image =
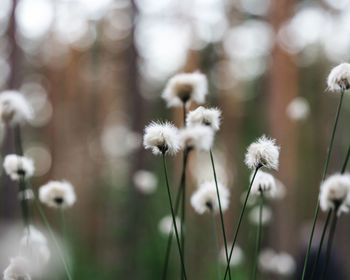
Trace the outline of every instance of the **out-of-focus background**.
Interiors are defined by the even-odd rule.
[[[0,89],[18,89],[28,97],[36,112],[36,118],[23,129],[25,153],[35,159],[36,175],[33,180],[35,188],[51,179],[67,179],[75,185],[78,203],[66,215],[75,279],[160,279],[167,240],[158,230],[158,223],[169,211],[160,159],[142,148],[143,127],[153,119],[171,120],[181,127],[181,110],[167,109],[160,95],[167,80],[176,73],[199,70],[208,76],[210,92],[206,105],[219,107],[223,112],[222,127],[216,138],[214,154],[226,172],[231,195],[230,209],[224,214],[228,239],[232,239],[241,206],[240,197],[248,185],[249,172],[243,163],[246,146],[264,133],[275,138],[281,147],[280,170],[274,174],[285,185],[286,193],[282,200],[271,202],[272,216],[270,223],[264,227],[263,247],[288,252],[300,266],[309,234],[331,130],[339,95],[326,91],[326,78],[332,66],[348,60],[350,53],[350,0],[299,1],[285,0],[0,0]],[[213,279],[215,274],[215,249],[211,242],[210,217],[197,215],[188,202],[187,237],[187,263],[189,279]],[[0,190],[0,205],[1,231],[6,231],[6,225],[20,217],[16,188],[2,171]],[[350,130],[346,121],[350,116],[350,96],[346,96],[328,173],[339,171],[350,140]],[[256,227],[250,223],[247,215],[238,239],[245,256],[241,264],[233,269],[237,279],[249,279],[254,252]],[[347,257],[350,240],[349,216],[342,215],[337,230],[334,252],[342,269],[350,277],[350,261]],[[139,179],[134,174],[140,170],[151,171],[157,180],[157,190],[144,190],[139,181],[147,180],[138,173]],[[171,180],[174,191],[178,184],[182,160],[180,155],[170,160]],[[179,279],[179,262],[174,243],[168,279]],[[13,135],[2,129],[2,156],[13,151]],[[45,208],[53,225],[59,226],[56,212]],[[189,195],[197,187],[190,175],[187,182]],[[296,279],[292,272],[290,276],[270,275],[268,279]],[[320,227],[325,216],[321,213]],[[39,215],[35,222],[41,223]]]

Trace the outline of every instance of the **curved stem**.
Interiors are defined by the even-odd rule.
[[[219,280],[221,278],[220,273],[220,267],[219,260],[220,254],[218,242],[218,238],[216,228],[215,216],[213,212],[214,211],[210,211],[211,219],[212,230],[212,234],[214,242],[216,258],[217,279]]]
[[[329,261],[331,253],[332,245],[334,239],[334,235],[338,217],[337,213],[338,207],[335,207],[333,215],[332,225],[331,226],[329,235],[328,239],[326,255],[325,264],[324,268],[323,273],[322,279],[326,279],[328,266]]]
[[[228,262],[228,264],[226,268],[224,279],[226,279],[227,274],[230,270],[230,266],[229,266],[231,259],[233,251],[237,238],[240,227],[245,210],[252,186],[255,179],[257,173],[261,166],[256,167],[256,168],[249,186],[245,200],[242,208],[237,226],[234,237],[230,252]]]
[[[327,216],[323,229],[320,241],[316,258],[315,262],[313,266],[311,277],[311,279],[314,279],[318,264],[321,252],[322,252],[323,243],[324,239],[327,229],[330,218],[332,213],[332,209],[331,208],[328,212]]]
[[[26,180],[26,181],[28,188],[29,189],[33,192],[34,196],[34,202],[39,212],[40,216],[41,216],[48,231],[50,236],[53,241],[59,256],[63,264],[67,278],[70,280],[72,280],[73,279],[69,270],[67,262],[65,260],[64,256],[56,238],[51,227],[45,214],[35,194],[31,184],[29,180]]]
[[[322,182],[323,182],[326,176],[328,168],[329,161],[331,154],[337,126],[341,109],[341,108],[343,101],[344,91],[342,91],[340,97],[339,103],[337,109],[336,115],[334,123],[329,146],[325,164],[322,177]],[[308,245],[303,269],[302,280],[305,280],[306,270],[310,254],[311,247],[314,233],[315,227],[319,212],[319,199],[318,199],[314,216],[313,224]]]
[[[262,190],[261,192],[260,190],[260,194],[259,213],[259,221],[257,234],[256,245],[255,259],[254,263],[253,274],[253,279],[255,280],[257,276],[257,270],[258,260],[261,242],[262,234],[262,220],[263,204],[264,202],[263,197],[264,199]]]
[[[226,259],[228,267],[229,267],[229,259],[228,255],[227,242],[225,230],[223,215],[222,211],[220,195],[218,187],[217,179],[214,161],[213,158],[212,150],[210,148],[210,156],[213,172],[215,183],[217,196],[219,208],[220,218],[223,235],[225,250]],[[231,273],[229,268],[229,279],[231,279]]]
[[[174,212],[172,200],[170,190],[169,182],[168,178],[168,174],[166,164],[165,154],[164,152],[162,156],[163,162],[164,171],[166,182],[167,190],[170,208],[172,216],[173,223],[175,231],[175,234],[179,252],[180,257],[181,261],[181,265],[184,273],[184,279],[187,279],[184,262],[181,247],[179,235]]]

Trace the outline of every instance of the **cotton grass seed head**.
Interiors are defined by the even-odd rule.
[[[300,121],[304,120],[309,116],[310,112],[310,108],[309,103],[306,98],[302,97],[297,97],[291,101],[288,105],[286,111],[288,117],[292,120],[296,121]]]
[[[293,275],[295,271],[296,267],[296,263],[293,257],[289,254],[285,252],[282,252],[278,253],[273,250],[268,248],[261,251],[259,255],[259,261],[258,259],[260,269],[264,272],[275,274],[280,276],[287,277]]]
[[[205,101],[205,97],[208,92],[208,84],[206,76],[197,71],[193,73],[184,73],[178,74],[171,78],[168,82],[162,94],[162,98],[166,101],[168,107],[175,107],[189,104],[189,101],[193,100],[198,104],[203,104]]]
[[[202,183],[199,187],[194,193],[191,198],[191,204],[195,211],[199,214],[203,214],[207,212],[219,213],[219,205],[217,195],[215,181],[207,181]],[[220,198],[221,208],[223,212],[227,210],[229,205],[229,198],[230,194],[228,189],[219,182],[218,183],[218,187]]]
[[[230,262],[230,266],[233,267],[237,266],[243,263],[244,259],[244,253],[240,246],[236,244],[235,244],[232,254]],[[228,265],[227,264],[226,254],[225,247],[222,247],[220,251],[220,255],[219,257],[220,263],[224,266]],[[233,245],[229,243],[228,245],[227,243],[227,248],[231,248],[232,246]]]
[[[11,257],[9,266],[4,270],[3,277],[4,280],[31,280],[30,273],[31,269],[29,260],[21,256],[17,256],[17,257],[12,258]]]
[[[163,123],[161,122],[152,122],[146,126],[144,134],[143,144],[146,149],[151,149],[153,154],[157,155],[166,154],[174,155],[179,151],[180,147],[178,129],[172,124],[168,122]]]
[[[73,186],[69,182],[65,181],[51,181],[46,184],[40,187],[39,192],[39,197],[40,201],[50,207],[59,208],[67,208],[72,206],[76,202],[76,197]]]
[[[133,177],[133,181],[136,188],[142,193],[147,194],[151,194],[155,192],[157,188],[158,179],[157,178],[155,174],[149,171],[143,170],[139,170],[134,173]]]
[[[256,195],[260,195],[261,193],[270,197],[274,197],[277,191],[275,178],[270,174],[261,170],[257,173],[252,186],[251,193]],[[254,174],[252,173],[250,177],[251,181]]]
[[[17,91],[13,90],[7,90],[0,93],[0,117],[1,121],[9,125],[14,125],[21,124],[33,118],[33,110],[29,103],[21,93]]]
[[[348,90],[350,87],[350,64],[348,63],[342,63],[332,69],[327,79],[328,89],[331,91],[336,91],[334,92]]]
[[[343,212],[348,212],[349,208],[350,200],[350,174],[348,173],[346,174],[335,174],[329,177],[321,184],[320,191],[320,206],[323,211],[329,211],[327,210],[338,208],[337,213],[339,216]]]
[[[159,221],[158,228],[161,234],[165,235],[163,236],[168,236],[172,230],[173,233],[175,233],[175,229],[173,225],[173,223],[172,216],[170,215],[164,217]],[[181,231],[181,222],[178,216],[175,219],[178,232],[179,231]]]
[[[27,178],[33,176],[35,168],[34,169],[34,164],[32,159],[26,157],[13,154],[10,154],[5,157],[3,164],[6,173],[10,176],[12,180],[19,180],[20,176],[23,176]]]
[[[185,150],[190,150],[194,149],[198,151],[209,151],[211,148],[213,144],[214,138],[214,134],[213,130],[209,127],[204,125],[196,125],[192,126],[188,126],[184,128],[179,131],[179,136],[181,148]]]
[[[259,206],[255,206],[254,208],[250,210],[249,217],[250,222],[255,225],[259,225],[260,208]],[[265,225],[269,223],[272,219],[272,213],[271,209],[267,206],[263,206],[262,211],[262,225]]]
[[[191,126],[198,125],[198,124],[205,125],[211,127],[214,131],[218,131],[220,127],[221,118],[221,114],[222,114],[220,110],[216,108],[205,108],[202,106],[200,106],[194,110],[189,112],[187,116],[186,121],[187,126]]]
[[[245,156],[245,164],[251,169],[255,169],[263,166],[264,167],[277,170],[279,163],[279,152],[280,148],[275,144],[277,140],[271,139],[264,135],[257,140],[257,141],[253,143],[247,148],[247,152]]]

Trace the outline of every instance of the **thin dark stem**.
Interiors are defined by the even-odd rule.
[[[181,179],[182,197],[182,202],[181,200],[182,205],[182,209],[181,214],[182,212],[181,219],[181,246],[184,260],[185,262],[185,235],[186,227],[185,223],[186,215],[186,169],[187,163],[188,151],[189,150],[185,149],[183,159],[183,169]],[[184,272],[185,271],[181,270],[181,278],[185,277],[184,276]]]
[[[25,191],[26,191],[25,184],[25,179],[24,174],[20,174],[22,175],[19,175],[19,196],[21,208],[22,217],[24,224],[24,225],[27,229],[29,225],[29,209]]]
[[[343,174],[345,172],[348,162],[350,154],[350,144],[346,155],[346,157],[342,167],[341,172]]]
[[[17,126],[14,126],[14,134],[15,148],[16,154],[20,156],[23,156],[23,149],[22,145],[21,136],[20,126],[19,125],[15,125]]]
[[[254,265],[253,270],[253,279],[255,280],[257,276],[257,269],[259,253],[261,244],[262,234],[262,216],[264,200],[263,193],[264,192],[260,191],[260,195],[259,212],[259,219],[257,235],[256,244],[256,248]]]
[[[324,238],[326,233],[329,221],[332,213],[332,209],[331,208],[328,212],[327,216],[323,229],[320,241],[316,258],[315,262],[313,266],[311,277],[312,280],[315,278],[315,275],[317,268],[319,260],[322,250]]]
[[[183,102],[183,117],[184,127],[186,127],[186,104],[187,103]]]
[[[181,248],[180,240],[177,227],[173,206],[170,189],[168,177],[168,174],[166,164],[165,154],[164,152],[162,156],[163,160],[163,163],[164,171],[166,182],[167,190],[169,201],[170,208],[172,216],[173,223],[175,231],[175,234],[179,252],[180,257],[181,261],[181,265],[184,273],[184,279],[187,279],[185,267],[184,263],[183,256]]]
[[[182,173],[180,184],[176,195],[175,206],[175,215],[177,215],[180,202],[180,198],[182,197],[182,193],[185,187],[183,182],[185,182],[185,177],[184,173],[186,169],[189,151],[187,150],[186,150],[184,156],[183,168]],[[166,252],[164,260],[162,279],[166,279],[168,266],[170,255],[172,245],[173,231],[170,231],[169,233],[167,245]]]
[[[248,189],[244,203],[243,207],[242,208],[237,226],[234,237],[230,252],[228,262],[228,264],[226,268],[224,279],[226,279],[227,274],[230,270],[230,266],[229,266],[231,259],[233,251],[238,235],[238,234],[242,220],[246,207],[247,203],[250,193],[251,189],[255,179],[256,175],[258,171],[262,166],[257,166],[254,173]]]
[[[337,126],[340,114],[341,108],[343,101],[344,91],[342,91],[340,97],[339,103],[338,105],[335,119],[331,136],[331,138],[328,150],[325,164],[322,177],[322,182],[323,182],[326,176],[328,168],[329,161],[331,154]],[[305,280],[306,270],[310,254],[311,247],[315,228],[319,212],[319,201],[318,199],[314,216],[313,224],[308,245],[303,269],[302,280]]]
[[[216,173],[214,161],[212,151],[210,148],[210,156],[213,172],[215,183],[217,196],[219,208],[220,218],[223,235],[225,250],[226,259],[228,267],[229,267],[229,259],[228,255],[227,242],[225,230],[223,215],[222,211],[220,195],[218,186]],[[231,273],[229,268],[229,279],[231,279]]]
[[[338,208],[339,207],[335,207],[333,215],[333,218],[329,234],[327,246],[325,263],[323,271],[323,274],[322,279],[326,279],[327,275],[327,273],[328,265],[331,254],[332,245],[334,238],[335,231],[338,218],[337,212]]]
[[[215,248],[216,259],[217,273],[218,280],[221,279],[220,272],[219,258],[220,254],[218,243],[218,239],[216,227],[215,216],[212,210],[211,212],[210,210],[211,218],[212,232]]]
[[[46,216],[35,194],[32,186],[29,180],[26,180],[27,185],[28,189],[29,189],[33,192],[34,196],[34,202],[39,212],[40,216],[41,216],[48,231],[50,236],[54,243],[59,256],[63,264],[67,278],[70,280],[72,280],[73,279],[70,272],[67,262],[66,262],[63,254],[58,242]]]

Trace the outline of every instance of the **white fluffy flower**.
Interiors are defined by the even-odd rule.
[[[292,256],[290,254],[283,252],[278,253],[276,252],[272,249],[263,249],[259,255],[259,266],[261,270],[270,273],[272,273],[283,276],[292,276],[295,271],[296,267],[296,263]]]
[[[259,223],[260,208],[259,206],[255,206],[251,211],[250,209],[249,218],[250,222],[256,225],[260,224]],[[266,225],[267,224],[271,221],[272,217],[272,212],[270,208],[266,206],[263,206],[262,211],[262,225]]]
[[[40,201],[50,207],[54,207],[56,208],[60,207],[65,208],[70,207],[76,202],[76,197],[73,186],[69,182],[65,181],[51,181],[46,184],[40,187],[39,192],[39,197]]]
[[[345,90],[349,89],[350,85],[350,64],[348,63],[341,63],[341,64],[333,68],[330,73],[327,80],[328,88],[329,90],[334,91],[338,91]]]
[[[329,177],[321,184],[320,191],[320,206],[323,211],[327,211],[330,209],[334,209],[337,204],[338,208],[337,214],[340,215],[341,212],[348,212],[349,208],[348,206],[350,202],[350,174],[349,173],[345,174],[335,174]]]
[[[219,109],[215,108],[205,108],[202,106],[200,106],[194,110],[189,112],[187,116],[186,121],[187,126],[191,126],[199,124],[205,125],[209,126],[215,131],[219,130],[221,118],[221,112]]]
[[[240,247],[239,245],[235,244],[230,261],[230,266],[237,266],[241,264],[244,260],[244,255],[243,251]],[[227,262],[225,248],[224,246],[220,251],[220,254],[219,259],[221,264],[223,265],[227,265]],[[227,246],[227,247],[229,251],[232,246],[232,244],[228,243]]]
[[[158,155],[164,153],[175,154],[179,151],[180,147],[179,139],[178,130],[175,126],[168,122],[163,123],[159,122],[151,122],[145,129],[143,143],[145,149],[151,149],[153,154]]]
[[[192,73],[184,73],[178,74],[171,78],[168,82],[162,94],[162,98],[166,101],[168,107],[173,107],[180,106],[185,103],[188,104],[188,101],[192,100],[199,104],[203,104],[205,101],[205,97],[208,92],[208,85],[207,81],[206,76],[198,72]]]
[[[32,159],[26,157],[13,154],[10,154],[5,157],[3,164],[5,171],[11,178],[13,180],[19,180],[20,175],[23,175],[28,178],[32,176],[34,173],[34,165]]]
[[[191,204],[194,209],[198,214],[202,214],[206,212],[210,212],[219,213],[219,205],[217,195],[215,181],[206,181],[200,185],[198,189],[194,193],[191,198]],[[218,183],[218,187],[220,198],[221,208],[223,212],[228,209],[229,203],[229,198],[230,194],[228,189],[219,182]]]
[[[291,119],[296,121],[300,121],[306,119],[308,116],[310,112],[310,107],[308,102],[306,98],[302,97],[297,97],[291,101],[288,105],[286,110],[287,116]]]
[[[179,134],[180,144],[182,149],[190,149],[188,150],[194,149],[199,151],[203,150],[208,152],[211,148],[213,143],[214,137],[214,133],[212,129],[207,126],[203,125],[195,125],[193,126],[188,126],[180,130]]]
[[[4,270],[3,276],[3,280],[31,280],[30,274],[29,273],[31,269],[30,268],[30,263],[26,258],[19,256],[10,259],[10,263],[8,267]]]
[[[270,139],[264,135],[257,140],[257,141],[253,143],[248,147],[247,152],[245,156],[245,162],[248,167],[252,169],[255,169],[262,166],[268,168],[277,170],[279,163],[279,147],[275,143],[275,139]]]
[[[20,242],[21,250],[21,254],[29,259],[33,267],[36,267],[35,271],[41,271],[40,266],[49,262],[50,256],[50,251],[47,244],[47,240],[45,236],[37,229],[34,226],[30,225],[24,232],[23,236]]]
[[[161,233],[166,236],[168,236],[169,235],[172,230],[174,235],[175,232],[175,229],[173,225],[172,215],[171,217],[171,215],[163,217],[159,222],[158,227],[158,228]],[[177,217],[175,217],[176,224],[178,232],[182,231],[181,230],[181,222],[179,218]]]
[[[266,172],[260,170],[256,175],[251,189],[251,193],[257,195],[258,195],[262,192],[265,195],[272,197],[274,197],[277,191],[275,178],[270,174]],[[252,180],[253,175],[252,173],[250,179]]]
[[[33,119],[33,109],[23,95],[17,91],[13,90],[5,90],[0,95],[0,117],[1,121],[11,125],[21,124],[28,120]]]
[[[154,193],[157,187],[158,180],[156,176],[151,172],[144,170],[139,170],[134,173],[133,177],[133,181],[135,185],[136,188],[141,192],[145,194],[150,194]]]

